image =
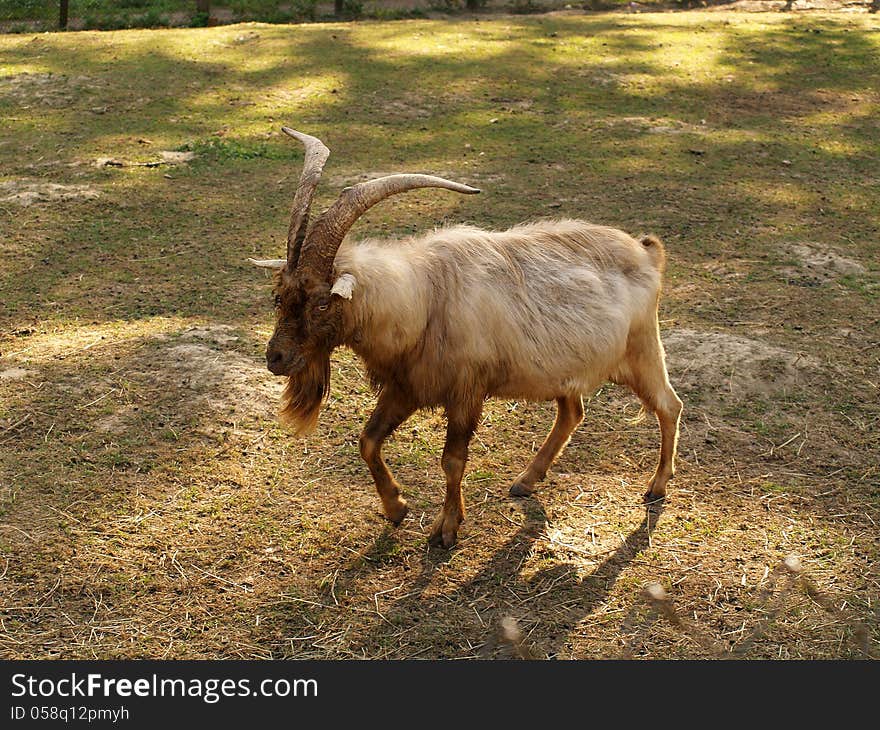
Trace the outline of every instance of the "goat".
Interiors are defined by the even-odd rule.
[[[443,407],[448,423],[441,464],[446,480],[446,499],[429,535],[430,545],[452,547],[465,514],[461,485],[470,442],[488,397],[542,401],[555,399],[558,411],[553,428],[533,459],[509,489],[512,496],[529,496],[583,419],[583,398],[608,380],[629,386],[658,420],[661,434],[659,461],[644,499],[661,500],[672,476],[682,404],[669,382],[656,314],[666,256],[660,240],[650,235],[637,240],[619,230],[576,220],[538,221],[497,233],[459,225],[400,240],[346,240],[346,233],[362,213],[386,197],[415,188],[436,187],[472,195],[480,190],[430,175],[390,175],[345,188],[337,200],[309,226],[309,209],[330,150],[317,138],[283,127],[284,132],[305,144],[304,168],[294,199],[285,260],[249,260],[259,266],[276,269],[276,324],[266,352],[268,370],[287,379],[280,417],[301,435],[313,431],[329,388],[331,351],[345,344],[361,357],[378,392],[378,403],[360,437],[360,452],[371,473],[387,519],[398,525],[407,514],[407,504],[381,453],[384,440],[419,408]]]

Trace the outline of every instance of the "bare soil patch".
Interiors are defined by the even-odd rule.
[[[787,279],[805,285],[813,285],[826,284],[845,276],[861,276],[866,274],[866,268],[859,262],[837,252],[825,245],[816,243],[803,243],[788,245],[784,251],[797,260],[798,266],[794,267],[783,267],[779,270]]]
[[[684,391],[713,391],[722,397],[747,398],[757,395],[779,394],[794,387],[803,386],[806,379],[817,370],[819,364],[814,357],[773,345],[761,340],[723,332],[698,331],[686,328],[677,328],[664,333],[663,339],[668,353],[668,365],[675,383]]]
[[[55,108],[65,107],[79,101],[83,95],[90,96],[99,92],[106,87],[103,83],[90,76],[35,72],[26,72],[0,77],[0,99],[5,98],[15,101],[23,111],[33,105]]]
[[[11,367],[1,370],[0,371],[0,380],[8,381],[21,380],[36,375],[36,371],[35,371],[20,367]]]
[[[23,207],[27,207],[32,205],[79,200],[94,200],[101,197],[101,192],[93,186],[85,184],[68,184],[44,182],[33,180],[20,179],[0,182],[0,203],[12,203]]]

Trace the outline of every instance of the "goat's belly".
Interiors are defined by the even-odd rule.
[[[506,399],[515,399],[539,401],[551,400],[559,397],[591,394],[607,379],[608,371],[604,366],[600,368],[580,368],[559,372],[549,368],[539,373],[512,373],[506,378],[489,389],[488,396]]]
[[[607,381],[610,373],[614,371],[625,354],[628,328],[622,323],[613,323],[618,326],[607,327],[600,337],[595,331],[588,337],[576,337],[570,329],[566,337],[560,333],[555,337],[547,338],[537,347],[521,348],[518,353],[506,352],[495,372],[501,376],[490,384],[489,395],[513,399],[546,400],[567,396],[592,394],[602,383]]]

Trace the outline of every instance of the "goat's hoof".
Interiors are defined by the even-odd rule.
[[[529,497],[534,491],[534,486],[529,486],[518,479],[509,489],[509,495],[516,497]]]
[[[428,538],[428,544],[433,547],[442,547],[448,549],[454,546],[457,541],[457,535],[458,529],[462,520],[454,516],[448,516],[442,513],[436,518]]]
[[[643,496],[643,502],[647,505],[661,506],[666,496],[666,485],[669,477],[662,474],[655,474],[648,483],[648,488],[646,492]]]
[[[449,542],[447,544],[447,538],[441,533],[436,534],[429,535],[428,542],[429,546],[436,548],[443,548],[450,549],[455,543],[457,538],[453,536],[449,538]]]
[[[399,526],[402,522],[408,513],[408,509],[407,502],[401,498],[396,502],[391,504],[383,505],[384,511],[387,518],[394,526]]]

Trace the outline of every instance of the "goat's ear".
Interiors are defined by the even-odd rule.
[[[352,299],[352,293],[356,285],[356,278],[352,275],[347,273],[340,276],[335,282],[331,290],[331,295],[335,294],[347,300]]]
[[[252,264],[258,267],[278,270],[284,267],[287,262],[286,259],[271,259],[265,260],[249,258],[247,260]]]

